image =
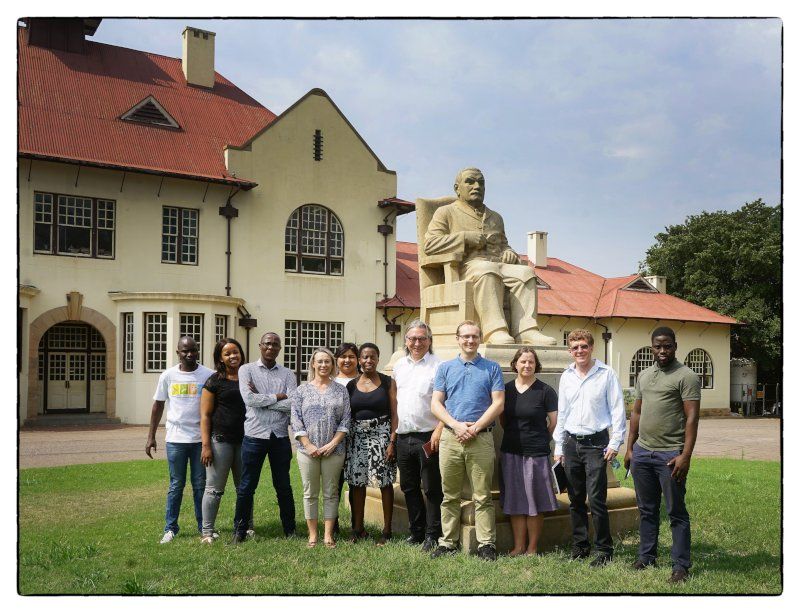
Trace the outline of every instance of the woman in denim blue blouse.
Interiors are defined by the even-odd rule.
[[[308,547],[315,547],[318,536],[318,504],[321,481],[323,496],[324,542],[327,548],[335,547],[334,526],[338,516],[338,483],[345,457],[344,440],[350,425],[350,409],[349,396],[345,387],[334,381],[336,366],[333,354],[327,349],[321,347],[313,350],[309,364],[309,381],[299,386],[292,401],[291,424],[297,444],[297,458],[303,484],[304,500],[304,511],[309,533]]]

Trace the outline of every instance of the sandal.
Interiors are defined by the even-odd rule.
[[[214,540],[213,536],[208,535],[201,537],[201,543],[203,544],[212,545],[214,544]]]
[[[336,547],[336,541],[332,539],[330,540],[325,540],[324,543],[325,547],[331,549]]]
[[[315,540],[311,541],[310,539],[307,543],[307,548],[313,548],[317,545],[317,541]]]
[[[354,531],[351,537],[350,542],[355,543],[361,540],[367,539],[369,536],[368,532],[364,528],[359,532]]]
[[[392,539],[392,533],[390,532],[382,532],[380,538],[376,541],[376,545],[378,546],[382,546],[386,545],[388,541]]]

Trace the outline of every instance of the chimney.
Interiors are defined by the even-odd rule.
[[[652,276],[647,276],[643,277],[646,281],[656,288],[660,293],[665,294],[667,293],[667,278],[664,276],[660,276],[654,275]]]
[[[182,67],[187,83],[193,85],[208,88],[213,88],[215,79],[214,62],[214,45],[215,33],[187,26],[182,33]]]
[[[527,245],[527,254],[529,262],[536,267],[547,267],[547,232],[541,231],[533,231],[527,233],[528,240]]]

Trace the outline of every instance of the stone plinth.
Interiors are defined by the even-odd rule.
[[[609,465],[608,470],[608,494],[607,498],[612,535],[636,529],[639,523],[634,489],[621,487],[618,479]],[[557,546],[569,548],[571,543],[568,494],[564,493],[557,496],[560,508],[556,511],[544,514],[545,522],[539,547],[541,551],[551,550]],[[558,390],[560,375],[572,361],[565,346],[542,346],[535,348],[543,369],[536,377]],[[462,492],[462,524],[461,547],[466,551],[474,552],[477,548],[474,523],[474,507],[470,485],[466,480]],[[502,513],[499,502],[499,467],[496,462],[492,488],[495,507],[497,538],[496,545],[499,552],[509,551],[514,543],[508,518]],[[517,376],[510,368],[510,362],[520,345],[480,345],[479,352],[482,356],[497,362],[501,365],[506,383]],[[394,486],[395,497],[392,530],[396,533],[408,533],[408,517],[404,496],[397,482]],[[383,524],[380,490],[376,488],[368,488],[365,506],[365,521],[379,526]],[[433,347],[437,356],[443,360],[453,359],[460,352],[457,346],[437,346]],[[498,423],[493,431],[495,447],[499,454],[502,437],[502,429]],[[401,349],[393,354],[384,372],[391,375],[394,362],[405,354]]]

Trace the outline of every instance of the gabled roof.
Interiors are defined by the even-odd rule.
[[[224,161],[224,147],[241,145],[275,119],[275,115],[217,72],[213,89],[187,86],[180,59],[89,41],[85,43],[86,53],[70,53],[27,44],[28,30],[20,27],[18,31],[18,84],[19,152],[20,156],[184,177],[247,187],[255,187],[255,182],[228,174]],[[180,127],[176,129],[122,120],[120,116],[151,95]]]
[[[536,275],[548,285],[549,289],[540,287],[538,291],[538,310],[541,315],[597,318],[623,317],[728,324],[740,323],[735,319],[667,294],[662,294],[647,284],[654,291],[643,291],[639,289],[628,289],[629,284],[639,285],[636,281],[642,277],[635,274],[622,277],[606,278],[557,258],[548,257],[546,267],[535,267]],[[417,243],[397,242],[397,294],[387,306],[403,306],[420,308],[420,301],[418,279]],[[522,261],[530,264],[525,256],[521,256]]]

